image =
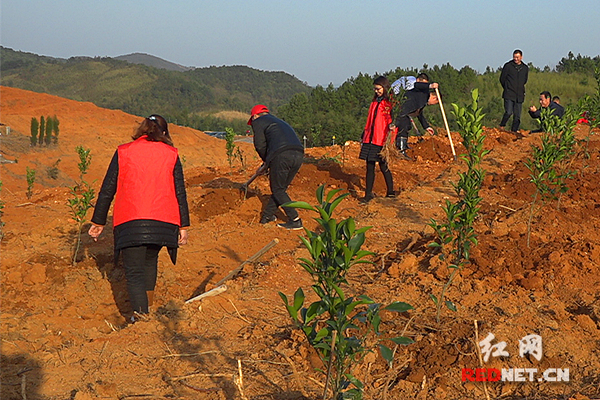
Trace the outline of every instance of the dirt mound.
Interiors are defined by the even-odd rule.
[[[77,265],[71,265],[76,228],[66,203],[78,173],[75,146],[90,148],[93,157],[88,179],[97,190],[116,145],[127,142],[140,117],[47,95],[1,87],[2,123],[12,127],[10,136],[0,136],[3,157],[19,162],[1,164],[4,237],[1,243],[2,341],[1,397],[8,399],[32,398],[60,399],[133,398],[232,399],[241,397],[233,379],[241,362],[246,396],[251,399],[305,399],[322,397],[322,366],[289,319],[277,292],[292,293],[300,286],[309,294],[312,280],[296,262],[306,255],[296,232],[283,231],[274,224],[260,225],[259,214],[269,195],[267,178],[259,177],[245,196],[239,189],[260,163],[248,143],[240,143],[249,161],[246,169],[229,167],[223,141],[185,127],[169,127],[183,160],[192,220],[189,245],[181,249],[177,266],[172,266],[165,252],[160,255],[156,306],[148,320],[128,326],[126,316],[130,313],[122,265],[115,265],[110,231],[95,243],[85,236]],[[575,133],[582,142],[572,168],[579,171],[560,200],[548,202],[533,220],[529,248],[527,243],[529,208],[533,189],[523,162],[540,136],[524,134],[522,138],[496,129],[486,129],[486,176],[480,217],[476,223],[479,243],[472,251],[472,262],[460,274],[446,296],[459,307],[456,313],[445,310],[438,325],[430,295],[438,295],[449,273],[430,244],[433,239],[430,218],[443,219],[441,205],[455,197],[452,184],[465,166],[454,162],[446,134],[410,139],[412,162],[397,160],[391,166],[399,194],[397,198],[378,197],[366,205],[359,205],[358,198],[364,195],[364,163],[358,159],[359,143],[307,150],[306,161],[289,191],[293,199],[314,202],[314,191],[322,184],[350,191],[351,196],[340,205],[339,218],[353,216],[359,226],[369,226],[365,248],[376,253],[373,264],[358,267],[350,273],[348,293],[367,294],[378,302],[407,301],[416,309],[396,317],[384,316],[384,329],[395,335],[405,334],[416,340],[412,346],[398,347],[392,369],[376,354],[367,356],[355,374],[364,381],[367,398],[408,399],[482,399],[486,389],[491,398],[516,399],[599,398],[600,276],[599,196],[600,139],[583,125]],[[569,369],[569,382],[463,382],[462,369],[481,367],[475,344],[490,333],[496,335],[493,343],[504,342],[509,356],[492,358],[483,365],[488,368]],[[185,305],[184,301],[205,291],[276,237],[281,241],[258,262],[246,266],[221,295]],[[29,147],[30,118],[57,115],[61,128],[58,146]],[[519,356],[519,340],[532,333],[543,337],[543,359]],[[26,199],[26,166],[38,171],[32,199]],[[386,187],[378,172],[374,191],[382,197]],[[300,211],[307,228],[314,229],[313,215]],[[453,133],[455,147],[460,154],[459,134]]]

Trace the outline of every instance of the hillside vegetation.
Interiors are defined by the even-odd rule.
[[[179,64],[173,63],[165,60],[158,57],[143,53],[133,53],[131,54],[114,57],[115,59],[135,64],[141,64],[156,68],[174,71],[178,71],[183,72],[192,69],[191,67],[186,67]]]
[[[312,88],[286,72],[266,72],[243,66],[229,66],[198,68],[182,71],[167,70],[165,65],[176,65],[153,56],[136,54],[121,57],[131,62],[109,58],[74,57],[67,60],[48,57],[1,48],[2,85],[51,94],[76,100],[92,102],[99,106],[142,116],[157,113],[164,115],[171,122],[201,130],[223,131],[227,127],[232,127],[238,134],[248,130],[245,117],[252,106],[258,103],[267,104],[275,114],[289,122],[301,137],[306,136],[311,145],[327,145],[334,141],[339,143],[360,138],[372,96],[372,81],[379,73],[371,75],[362,73],[350,78],[337,88],[332,85]],[[426,72],[431,80],[440,84],[440,90],[451,128],[456,129],[450,109],[450,103],[467,104],[472,88],[479,88],[481,106],[486,115],[483,123],[489,127],[498,126],[503,110],[502,90],[499,81],[500,69],[488,69],[482,74],[467,66],[457,69],[449,64],[431,67],[425,64],[421,68],[397,69],[382,73],[392,82],[402,76]],[[527,108],[531,105],[539,106],[538,99],[539,93],[546,90],[560,97],[563,105],[574,105],[587,95],[598,93],[598,85],[593,72],[600,67],[600,56],[592,57],[569,54],[554,67],[538,68],[531,64],[521,127],[527,130],[538,128],[538,123],[527,115]],[[443,129],[444,125],[439,106],[427,108],[425,113],[431,124]],[[242,116],[235,118],[223,116],[223,110]]]
[[[264,102],[274,109],[287,102],[295,94],[310,91],[310,87],[293,76],[284,72],[272,72],[262,71],[243,66],[231,66],[198,68],[183,72],[167,70],[105,57],[74,57],[66,60],[39,56],[2,47],[1,52],[2,85],[55,95],[75,100],[92,102],[100,107],[123,110],[128,113],[144,116],[154,113],[165,115],[173,122],[205,130],[223,129],[222,121],[210,115],[223,110],[248,112],[255,103]],[[238,130],[243,129],[244,121],[240,120]]]

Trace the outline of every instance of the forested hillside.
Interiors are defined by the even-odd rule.
[[[259,103],[267,104],[275,114],[289,122],[300,136],[305,136],[311,145],[331,144],[334,136],[337,143],[360,138],[373,93],[372,83],[377,74],[358,73],[338,87],[332,85],[312,88],[288,73],[262,71],[243,66],[229,66],[197,68],[182,72],[157,68],[110,58],[75,57],[65,60],[16,51],[1,47],[2,85],[52,94],[71,99],[91,102],[102,107],[121,110],[136,115],[162,114],[171,122],[202,130],[224,130],[228,125],[240,134],[247,130],[245,116],[253,105]],[[480,103],[486,115],[483,123],[490,127],[498,126],[503,110],[502,90],[499,81],[500,69],[489,68],[481,74],[468,66],[457,69],[449,64],[431,67],[425,64],[422,68],[396,69],[383,73],[392,82],[400,77],[425,72],[433,82],[438,82],[451,128],[455,128],[450,103],[465,104],[473,87],[479,89]],[[539,92],[546,91],[559,96],[563,105],[575,105],[588,95],[598,94],[599,87],[593,72],[600,70],[600,56],[592,57],[569,54],[552,67],[539,68],[531,64],[521,126],[524,130],[538,128],[537,122],[529,117],[526,109],[531,105],[538,105]],[[426,116],[432,125],[444,128],[439,106],[426,108]],[[143,59],[153,58],[153,64],[158,58],[146,55]]]
[[[166,70],[105,57],[74,57],[66,60],[38,56],[1,47],[2,85],[55,95],[75,100],[88,101],[105,108],[119,109],[132,114],[144,116],[153,113],[159,113],[180,124],[204,130],[222,129],[225,124],[236,124],[229,121],[221,121],[212,114],[225,110],[248,112],[255,103],[265,103],[274,109],[287,102],[295,93],[310,92],[310,87],[293,76],[284,72],[272,72],[262,71],[243,66],[229,66],[200,68],[182,72]],[[238,130],[243,129],[244,122],[240,120]]]

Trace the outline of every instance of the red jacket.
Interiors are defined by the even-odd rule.
[[[119,167],[116,196],[114,208],[113,225],[116,226],[132,220],[147,219],[162,221],[180,226],[180,212],[175,190],[175,185],[173,173],[178,156],[178,149],[161,142],[147,141],[145,135],[136,140],[118,147],[118,159]]]
[[[385,143],[387,135],[389,130],[389,126],[392,122],[392,118],[391,114],[392,110],[392,105],[388,99],[383,99],[381,102],[373,101],[370,106],[367,120],[362,139],[362,143],[371,143],[382,147]],[[397,132],[396,128],[392,133],[392,141],[394,140]]]

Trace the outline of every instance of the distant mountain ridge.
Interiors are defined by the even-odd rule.
[[[266,104],[273,110],[286,103],[297,93],[310,93],[312,88],[292,75],[284,72],[263,71],[244,66],[230,66],[193,68],[182,71],[173,68],[187,68],[150,55],[138,53],[117,57],[72,57],[68,59],[52,58],[14,50],[0,46],[1,85],[54,95],[80,101],[88,101],[104,108],[119,109],[131,114],[142,116],[159,113],[180,124],[203,130],[223,130],[225,122],[212,115],[222,111],[236,111],[247,113],[256,103]],[[246,130],[245,121],[240,120],[236,130]]]
[[[184,72],[194,68],[184,66],[165,60],[161,58],[144,53],[133,53],[114,57],[115,59],[124,61],[135,64],[140,64],[145,65],[151,67],[173,71]]]

